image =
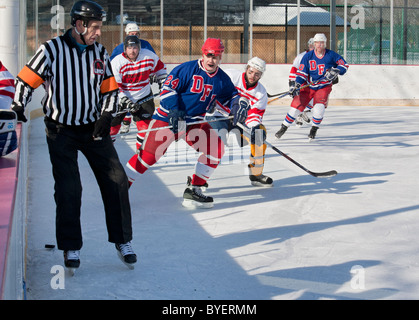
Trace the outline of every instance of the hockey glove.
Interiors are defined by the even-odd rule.
[[[17,119],[18,121],[27,122],[27,119],[24,113],[24,108],[21,106],[19,106],[14,103],[12,103],[12,109],[17,115]]]
[[[290,85],[289,89],[289,93],[293,98],[299,95],[300,94],[300,90],[301,84],[297,82],[293,81],[290,81],[289,85]]]
[[[294,80],[289,80],[289,91],[291,91],[295,86],[296,81]]]
[[[167,76],[167,74],[164,74],[157,76],[154,74],[152,76],[151,74],[149,78],[150,84],[156,83],[156,85],[157,83],[160,91],[162,88]]]
[[[16,130],[15,132],[17,121],[17,117],[16,113],[11,110],[0,110],[0,157],[9,154],[17,148],[18,144]]]
[[[334,82],[333,81],[338,77],[339,73],[340,75],[340,70],[337,68],[332,67],[331,69],[327,70],[327,71],[324,76],[325,80]]]
[[[248,100],[242,97],[239,100],[234,103],[229,114],[233,116],[233,125],[236,126],[238,122],[239,123],[244,124],[247,118],[248,112],[248,111],[250,107]]]
[[[156,76],[156,80],[155,80],[158,85],[159,89],[160,90],[161,90],[163,86],[167,76],[167,74],[163,74],[165,75]]]
[[[106,136],[110,134],[111,123],[113,118],[111,113],[107,111],[103,112],[99,119],[96,121],[93,133],[93,137],[96,138],[101,138]]]
[[[124,112],[132,111],[133,108],[134,110],[135,104],[135,103],[131,101],[128,97],[124,96],[119,100],[119,109],[118,111],[119,113]]]
[[[251,128],[251,134],[250,132],[251,138],[251,144],[255,144],[259,146],[263,145],[266,139],[266,129],[264,125],[260,124]]]
[[[179,121],[183,121],[184,115],[184,111],[179,111],[178,108],[174,108],[169,111],[168,116],[169,124],[172,126],[171,131],[175,134],[177,134],[179,130]]]

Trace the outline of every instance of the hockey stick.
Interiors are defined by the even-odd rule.
[[[299,163],[277,148],[267,141],[265,139],[265,144],[271,148],[279,154],[299,167],[309,174],[315,177],[331,177],[337,175],[337,171],[335,170],[328,171],[324,172],[314,172],[310,170],[309,170]],[[242,123],[237,123],[237,127],[238,125],[246,134],[250,139],[250,133],[248,132],[248,128],[241,124]]]
[[[268,101],[268,104],[270,104],[270,103],[286,96],[291,94],[290,91],[286,91],[286,92],[279,94],[278,93],[279,96],[272,99]],[[300,90],[305,88],[311,85],[308,83],[304,85],[299,88]],[[269,93],[268,96],[269,98]],[[275,96],[277,95],[272,95]]]
[[[290,91],[289,91],[273,95],[267,94],[268,98],[277,96],[278,95],[280,96],[268,101],[268,104],[281,98],[287,95],[289,95],[291,94]],[[309,87],[311,85],[316,85],[325,79],[325,77],[323,77],[315,82],[307,83],[299,88],[299,90]]]
[[[141,100],[135,103],[133,102],[131,103],[135,106],[134,107],[123,109],[118,111],[115,116],[128,112],[133,112],[138,111],[141,105],[142,104],[148,101],[153,99],[158,96],[159,96],[159,93],[157,93],[150,96],[148,96]]]
[[[267,93],[268,98],[272,98],[275,97],[289,93],[289,89],[288,91],[285,91],[281,93],[270,95],[272,94]]]
[[[208,120],[202,120],[189,123],[186,123],[186,126],[189,126],[197,124],[207,123],[225,120],[229,119],[233,119],[233,116],[230,116],[226,118],[222,117],[220,117],[216,119]],[[144,133],[161,130],[164,129],[170,129],[174,126],[169,125],[167,126],[154,128],[142,130],[137,132],[138,133]]]
[[[268,101],[268,105],[269,104],[272,102],[282,98],[291,94],[290,93],[289,91],[283,94]]]
[[[331,177],[337,175],[337,171],[336,170],[332,170],[324,172],[314,172],[310,170],[309,170],[299,163],[277,148],[267,141],[264,142],[275,151],[302,169],[309,174],[315,177],[322,177],[326,178],[327,177]]]

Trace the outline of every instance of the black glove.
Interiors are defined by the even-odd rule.
[[[296,81],[294,80],[289,80],[289,91],[291,91],[291,89],[295,87],[295,85]]]
[[[179,120],[182,121],[184,120],[184,111],[179,111],[178,108],[174,108],[170,110],[168,114],[169,123],[172,127],[171,130],[174,134],[178,133],[179,127]]]
[[[104,137],[110,134],[111,125],[112,119],[113,118],[111,113],[107,111],[103,112],[99,119],[96,121],[95,126],[93,133],[93,137],[95,138],[99,138]]]
[[[236,126],[238,122],[239,123],[244,124],[247,118],[248,112],[250,106],[248,100],[242,97],[237,101],[237,99],[234,104],[232,106],[230,113],[230,115],[234,116],[233,119],[233,125]]]
[[[119,104],[119,113],[124,112],[129,112],[134,113],[140,111],[141,114],[145,113],[152,114],[154,113],[154,103],[153,98],[151,95],[151,99],[147,101],[140,104],[132,101],[128,98],[128,97],[124,96],[120,99]]]
[[[265,141],[267,136],[266,133],[266,129],[264,125],[260,124],[251,128],[251,134],[250,132],[251,138],[251,144],[255,144],[259,146],[263,145]]]
[[[156,75],[154,74],[150,74],[149,77],[149,82],[151,86],[155,81]]]
[[[27,122],[27,119],[24,113],[24,108],[21,106],[15,105],[17,104],[12,103],[12,109],[17,115],[17,119],[18,121]]]
[[[289,84],[289,93],[293,98],[299,95],[300,94],[300,90],[301,84],[295,81],[290,81]]]
[[[151,74],[149,78],[150,84],[156,83],[156,85],[157,83],[160,91],[162,88],[167,76],[167,74],[165,74],[157,76],[154,73],[152,76]]]
[[[333,81],[338,77],[339,73],[340,75],[340,70],[338,68],[332,67],[331,69],[327,70],[327,71],[324,76],[325,80],[334,82]]]
[[[159,90],[161,90],[165,82],[167,75],[165,74],[163,75],[158,76],[160,77],[156,77],[156,83],[158,84]]]
[[[124,96],[119,100],[119,112],[124,112],[132,111],[133,108],[134,110],[135,104],[135,103],[131,101],[128,97]]]

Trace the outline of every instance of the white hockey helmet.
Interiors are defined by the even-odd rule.
[[[307,43],[308,47],[309,47],[313,45],[314,45],[314,38],[310,38]]]
[[[262,73],[265,72],[266,68],[266,62],[258,57],[253,57],[248,61],[247,66],[250,67],[254,68]]]
[[[140,32],[139,26],[135,23],[128,23],[126,26],[125,31],[127,35],[131,32]]]
[[[327,42],[327,38],[325,34],[321,33],[317,33],[314,37],[314,39],[313,37],[314,42],[325,42],[325,43]]]

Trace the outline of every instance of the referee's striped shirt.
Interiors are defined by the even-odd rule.
[[[36,53],[19,73],[16,79],[16,92],[14,100],[14,105],[25,107],[30,102],[33,91],[42,84],[45,88],[46,94],[42,100],[43,110],[46,116],[60,123],[67,125],[79,125],[86,124],[96,121],[103,111],[107,111],[113,114],[117,111],[117,102],[118,86],[113,75],[108,53],[102,44],[96,42],[81,52],[70,35],[72,28],[63,35],[50,40],[40,46]]]

